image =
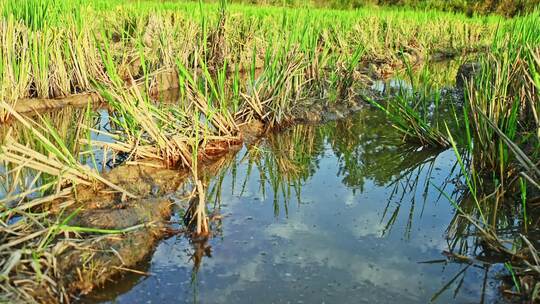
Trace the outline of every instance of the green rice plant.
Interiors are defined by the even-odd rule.
[[[266,55],[266,63],[263,71],[259,78],[250,83],[251,91],[246,93],[242,94],[246,105],[244,108],[249,112],[240,114],[243,116],[247,115],[265,122],[271,127],[277,126],[282,123],[286,122],[295,103],[302,98],[302,88],[305,83],[303,69],[305,64],[302,56],[295,54],[294,50],[280,51],[274,54],[268,51]]]
[[[13,16],[17,21],[21,21],[31,29],[34,30],[41,30],[49,26],[58,25],[62,16],[66,14],[71,5],[75,5],[76,1],[72,0],[67,1],[53,0],[4,0],[1,7],[2,11],[2,16],[6,17]]]
[[[479,81],[484,84],[481,88],[469,89],[467,96],[467,103],[465,111],[468,113],[473,145],[470,148],[473,155],[473,166],[480,169],[491,170],[495,170],[500,178],[506,178],[508,173],[509,159],[504,143],[500,140],[489,123],[493,122],[502,129],[505,134],[512,139],[514,139],[518,130],[518,111],[520,106],[520,101],[517,97],[507,96],[506,92],[511,78],[509,74],[513,69],[508,63],[502,62],[498,71],[494,76],[490,75],[491,70],[484,71],[483,76],[488,79]],[[495,77],[495,83],[491,84],[492,77]]]
[[[521,200],[522,206],[521,205],[523,216],[523,225],[525,233],[528,231],[529,219],[527,215],[527,185],[523,178],[520,178],[519,180],[521,196]]]
[[[397,98],[385,107],[379,103],[371,99],[370,102],[377,107],[386,113],[388,117],[393,123],[396,128],[404,135],[403,141],[413,141],[418,143],[423,146],[428,146],[446,148],[450,145],[446,137],[437,129],[432,127],[431,123],[422,118],[416,110],[414,106],[412,106],[404,99]]]
[[[12,18],[8,18],[3,27],[2,35],[0,35],[0,63],[0,72],[2,76],[2,80],[0,94],[0,98],[8,102],[13,105],[14,101],[20,98],[27,96],[31,81],[30,73],[26,72],[31,68],[30,59],[30,53],[28,49],[28,38],[27,31],[18,27]],[[8,113],[2,111],[0,119],[5,121],[8,117]]]
[[[49,57],[48,48],[38,47],[45,45],[49,45],[50,41],[48,39],[50,36],[46,34],[37,33],[33,33],[29,40],[32,43],[28,46],[33,52],[31,56],[31,62],[32,66],[35,70],[32,71],[34,76],[33,82],[35,86],[36,95],[41,98],[45,98],[49,97],[49,78],[50,70],[49,66],[51,58]]]
[[[474,194],[484,186],[491,185],[493,189],[504,192],[503,188],[515,180],[515,160],[512,156],[506,143],[504,137],[512,142],[518,140],[518,146],[526,149],[536,155],[532,147],[538,146],[538,137],[531,134],[538,132],[538,95],[536,91],[535,82],[538,60],[537,50],[533,47],[522,47],[528,44],[535,45],[539,43],[535,34],[538,27],[538,19],[534,14],[504,25],[504,30],[498,33],[493,43],[493,51],[481,58],[481,73],[466,87],[464,107],[453,107],[454,123],[458,128],[450,128],[453,138],[461,138],[454,151],[469,154],[463,159],[468,159],[466,172],[472,172],[471,185],[475,187]],[[408,64],[407,73],[412,87],[408,90],[401,90],[384,107],[378,102],[371,102],[388,114],[391,120],[405,136],[417,140],[420,144],[447,147],[451,146],[446,136],[437,130],[441,119],[447,124],[452,122],[443,116],[436,119],[434,113],[440,112],[443,108],[440,98],[426,82],[426,76],[421,76],[419,87],[413,76],[412,70]],[[485,177],[491,178],[490,183],[481,182]],[[514,32],[516,36],[507,36]],[[423,71],[420,75],[429,75]],[[499,204],[497,198],[495,206]],[[462,110],[463,115],[458,114]]]
[[[157,105],[150,99],[148,84],[142,87],[135,85],[126,87],[118,74],[118,70],[109,45],[105,43],[100,51],[103,61],[107,63],[105,67],[111,84],[106,86],[96,82],[96,87],[115,111],[112,119],[122,132],[121,137],[116,143],[96,143],[122,152],[129,153],[133,159],[155,158],[160,159],[168,166],[184,166],[191,167],[195,160],[193,153],[197,154],[196,147],[203,146],[210,140],[225,140],[234,138],[236,130],[236,125],[224,104],[213,104],[213,97],[223,102],[215,85],[210,75],[206,72],[205,85],[210,85],[212,94],[208,98],[199,91],[199,84],[182,64],[178,61],[179,83],[182,94],[181,101],[174,105]],[[145,57],[141,56],[141,64],[145,73],[147,73]]]
[[[534,161],[515,143],[500,129],[492,122],[489,122],[490,127],[499,135],[504,143],[508,148],[515,156],[518,163],[522,169],[521,176],[529,181],[533,185],[540,190],[540,185],[537,180],[540,180],[540,169],[538,166],[538,161]]]
[[[540,42],[535,34],[539,24],[537,14],[516,20],[507,34],[516,33],[505,38],[497,38],[494,43],[494,51],[483,58],[481,72],[467,88],[465,97],[464,118],[468,140],[466,146],[467,153],[471,154],[471,167],[480,174],[490,175],[496,184],[510,186],[515,180],[516,171],[515,169],[516,161],[521,162],[519,154],[511,153],[511,150],[524,149],[535,158],[539,157],[533,147],[537,147],[539,142],[538,131],[538,111],[540,101],[534,79],[539,66],[537,46]]]
[[[207,60],[209,39],[213,31],[209,25],[218,24],[220,47],[215,47],[228,67],[238,68],[239,73],[250,66],[259,69],[263,61],[275,55],[271,51],[273,46],[280,45],[289,48],[294,46],[296,55],[304,58],[305,81],[310,83],[304,90],[313,89],[311,95],[322,96],[325,89],[324,80],[328,72],[348,62],[348,58],[354,55],[358,45],[366,46],[364,59],[368,61],[380,58],[391,61],[396,59],[396,52],[411,43],[411,37],[423,42],[419,45],[438,44],[432,48],[442,48],[456,37],[462,37],[463,44],[478,45],[480,33],[494,25],[493,19],[483,25],[478,20],[465,24],[466,31],[455,30],[448,21],[465,22],[459,17],[432,13],[418,14],[382,9],[380,16],[374,17],[366,10],[351,12],[323,10],[314,13],[304,9],[293,9],[283,10],[270,7],[254,7],[242,5],[227,5],[227,22],[224,22],[217,4],[139,2],[133,3],[96,0],[83,4],[77,0],[60,1],[54,0],[42,1],[24,0],[24,7],[13,0],[7,0],[2,3],[5,19],[12,28],[32,32],[24,35],[34,37],[20,46],[22,57],[15,48],[3,61],[12,62],[20,58],[23,64],[31,59],[22,71],[31,70],[31,74],[14,72],[6,68],[2,93],[12,103],[27,97],[53,98],[92,90],[91,78],[100,82],[108,81],[103,69],[105,65],[99,53],[100,44],[106,43],[111,46],[112,60],[118,65],[119,75],[124,81],[129,81],[128,72],[137,81],[142,77],[168,69],[175,69],[177,59],[197,75],[204,65],[212,75],[213,65]],[[430,22],[440,25],[427,28],[458,31],[453,36],[435,41],[431,36],[441,36],[436,33],[419,36],[416,28]],[[92,40],[92,33],[100,32],[104,24],[108,24],[107,34]],[[140,56],[145,56],[147,71],[140,74]],[[5,81],[18,76],[28,77],[25,81]],[[228,71],[223,68],[220,82],[224,83]],[[36,26],[29,28],[21,23],[23,19]],[[358,27],[358,21],[368,20],[366,27]],[[237,111],[240,98],[236,97]],[[17,83],[19,87],[14,88],[12,83]],[[47,22],[38,21],[45,18]]]
[[[351,57],[349,61],[344,64],[342,75],[338,75],[339,79],[336,85],[333,85],[337,88],[340,100],[344,100],[348,98],[350,94],[350,90],[352,87],[355,80],[355,75],[362,60],[362,57],[364,52],[364,48],[360,45],[354,52]]]
[[[437,87],[433,88],[428,82],[423,82],[429,73],[426,66],[423,70],[424,79],[415,79],[415,73],[406,59],[406,73],[409,79],[411,88],[400,86],[396,95],[388,96],[388,100],[384,102],[380,102],[368,97],[367,99],[370,103],[384,112],[393,124],[403,135],[403,140],[417,143],[423,146],[427,146],[443,148],[447,148],[451,145],[445,134],[439,130],[439,123],[437,115],[442,108]]]
[[[511,26],[512,30],[519,29],[519,33],[494,42],[493,51],[483,57],[481,73],[467,86],[462,118],[456,123],[461,125],[462,132],[448,131],[449,137],[454,138],[459,136],[464,139],[457,143],[452,139],[454,152],[460,162],[467,189],[459,206],[468,206],[460,210],[459,214],[464,221],[454,221],[458,231],[462,231],[473,222],[475,227],[483,226],[480,235],[491,240],[486,243],[490,249],[500,251],[504,243],[497,232],[509,226],[515,219],[505,219],[503,209],[514,208],[519,211],[515,215],[525,232],[529,229],[527,194],[534,188],[538,174],[537,169],[538,155],[535,151],[538,144],[537,127],[538,95],[533,81],[538,62],[534,59],[536,51],[532,47],[522,47],[528,43],[538,44],[537,38],[529,33],[536,31],[537,20],[524,17]],[[526,186],[525,181],[533,188]]]
[[[474,147],[480,139],[470,140],[465,153],[474,157],[480,153],[491,153],[492,158],[498,157],[497,162],[500,171],[495,173],[497,178],[503,177],[506,181],[495,180],[494,186],[485,188],[486,178],[482,175],[486,167],[472,161],[467,166],[461,165],[467,184],[466,195],[470,198],[461,200],[458,207],[460,220],[456,218],[452,223],[457,235],[471,233],[469,225],[474,227],[484,249],[502,253],[506,258],[505,266],[513,283],[515,292],[528,299],[537,299],[538,295],[537,289],[522,283],[532,279],[535,283],[536,271],[538,263],[537,252],[526,236],[522,235],[509,241],[505,239],[504,230],[517,223],[522,231],[526,233],[530,230],[529,203],[537,199],[528,197],[530,193],[538,193],[540,176],[538,157],[537,153],[524,152],[537,145],[536,120],[517,114],[517,104],[537,109],[537,98],[521,89],[521,95],[511,98],[512,103],[502,110],[501,102],[509,101],[503,97],[514,93],[499,93],[501,101],[495,99],[485,108],[478,106],[474,113],[475,122],[464,121],[471,128],[481,125],[484,129],[480,132],[483,140],[492,140],[501,146],[495,151],[491,151],[484,146]],[[534,77],[521,78],[523,72],[527,73],[527,70],[509,68],[514,72],[508,74],[510,81],[499,80],[505,85],[498,88],[494,86],[492,90],[506,90],[511,91],[519,85],[531,89],[530,82]],[[513,204],[518,211],[505,220],[505,212],[500,212],[502,203]],[[475,214],[485,214],[489,212],[493,215],[488,223],[483,215],[481,222],[477,222]],[[456,149],[454,144],[455,155],[460,159],[461,152]],[[515,53],[518,59],[524,55],[519,52]],[[521,138],[514,135],[518,132],[524,134]],[[490,193],[485,190],[494,188],[496,192]],[[474,200],[475,204],[463,207]],[[534,61],[529,61],[532,66],[534,71]],[[470,117],[465,110],[465,118]],[[520,252],[529,252],[521,256]]]

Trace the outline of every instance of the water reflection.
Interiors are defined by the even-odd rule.
[[[0,125],[0,146],[15,143],[19,144],[48,157],[51,152],[40,138],[44,138],[60,148],[63,154],[78,159],[81,165],[90,167],[102,173],[107,172],[124,162],[129,154],[102,148],[102,143],[111,143],[115,141],[114,136],[122,132],[116,122],[120,119],[117,113],[105,107],[99,107],[93,108],[89,106],[80,108],[76,107],[68,107],[58,110],[39,113],[32,113],[28,116],[23,116],[25,123],[14,119]],[[0,163],[0,196],[9,201],[31,199],[43,196],[54,189],[45,186],[62,177],[34,169],[26,165],[15,165],[6,161]],[[23,193],[30,193],[28,196]]]
[[[147,277],[132,277],[95,293],[95,300],[128,303],[173,301],[191,303],[284,303],[288,302],[307,303],[389,303],[424,303],[434,299],[441,303],[493,301],[497,295],[493,270],[480,264],[452,263],[441,253],[449,248],[446,228],[456,214],[450,204],[441,198],[440,188],[452,194],[456,189],[450,181],[455,177],[455,160],[451,151],[422,150],[401,145],[396,133],[377,112],[367,109],[351,119],[332,123],[322,127],[299,126],[245,148],[223,165],[217,174],[207,174],[209,210],[213,217],[211,238],[197,242],[179,236],[166,240],[158,247],[149,264],[141,269],[153,274]]]
[[[88,138],[95,140],[111,140],[99,132],[108,124],[108,117],[103,109],[97,112],[90,109],[82,109],[67,107],[61,110],[36,114],[31,118],[29,117],[25,124],[12,120],[0,125],[0,145],[16,143],[49,157],[50,152],[42,141],[37,139],[37,134],[58,145],[65,153],[75,158],[79,157],[81,163],[102,170],[103,151],[97,151],[82,142]],[[16,200],[32,199],[40,196],[49,189],[43,186],[51,183],[59,177],[45,173],[39,170],[32,169],[31,166],[21,165],[17,166],[6,161],[0,164],[0,197],[7,198],[12,197]],[[26,191],[30,195],[23,195]]]

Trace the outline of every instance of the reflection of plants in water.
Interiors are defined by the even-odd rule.
[[[316,142],[316,137],[315,128],[308,126],[300,126],[280,136],[270,137],[267,142],[268,147],[272,153],[263,153],[263,158],[262,167],[259,167],[259,172],[265,172],[262,176],[261,183],[268,184],[272,189],[274,196],[274,211],[276,215],[280,213],[279,206],[279,198],[280,192],[283,199],[283,204],[286,215],[288,212],[287,206],[292,197],[293,191],[298,203],[301,203],[301,187],[304,182],[315,173],[317,166],[318,152]]]
[[[490,194],[473,191],[469,188],[465,187],[458,191],[454,199],[443,193],[456,208],[455,214],[448,228],[448,250],[449,262],[463,262],[490,267],[494,265],[499,265],[500,272],[499,277],[503,278],[501,289],[504,293],[515,296],[521,296],[524,301],[536,298],[538,294],[539,283],[534,283],[540,276],[538,255],[535,247],[539,246],[538,229],[528,227],[527,218],[524,214],[524,205],[519,204],[519,198],[515,198],[515,204],[506,204],[499,205],[493,202],[504,198],[497,196],[498,191]],[[485,215],[491,215],[488,223]]]
[[[200,282],[198,278],[198,274],[204,257],[212,258],[212,248],[208,243],[208,239],[206,238],[201,240],[191,241],[193,251],[192,251],[190,260],[193,261],[193,267],[191,273],[191,285],[193,289],[193,303],[198,303],[199,287]]]
[[[385,124],[374,123],[380,116],[371,117],[377,112],[366,110],[352,119],[336,122],[322,127],[299,126],[283,133],[274,135],[246,149],[244,153],[236,156],[235,160],[224,165],[219,174],[213,178],[209,189],[208,200],[214,207],[214,215],[219,211],[225,177],[230,175],[232,179],[233,194],[241,195],[246,191],[248,182],[255,176],[259,182],[261,194],[265,195],[269,188],[273,193],[273,199],[276,216],[283,212],[287,214],[287,206],[291,199],[297,198],[300,204],[300,194],[303,184],[316,172],[324,147],[332,148],[338,160],[338,175],[343,176],[342,183],[353,190],[362,191],[367,179],[379,185],[384,185],[390,189],[390,196],[381,220],[386,222],[382,235],[388,234],[406,205],[408,214],[404,237],[409,238],[412,230],[414,214],[423,214],[425,203],[431,203],[442,197],[441,191],[453,191],[451,197],[458,198],[460,187],[449,187],[455,180],[457,164],[452,167],[445,178],[436,184],[432,184],[436,171],[436,164],[441,163],[441,150],[420,149],[410,146],[398,144],[392,129]],[[439,295],[451,289],[457,294],[462,289],[467,271],[480,267],[488,274],[490,268],[489,264],[473,264],[452,258],[465,264],[449,282],[433,297],[435,301]],[[204,248],[195,247],[193,252],[198,253],[193,270],[197,271],[201,259],[208,255]],[[221,223],[218,219],[215,223],[214,235],[221,233]],[[238,178],[240,163],[245,163],[244,174]],[[397,202],[396,208],[392,209],[392,204]],[[464,248],[471,248],[467,246],[455,243]],[[470,235],[469,231],[459,235]],[[444,259],[445,264],[450,261]]]
[[[420,71],[415,71],[411,65],[407,63],[405,77],[408,81],[398,81],[394,83],[394,87],[389,93],[384,86],[382,92],[387,97],[384,102],[373,100],[369,100],[376,108],[380,109],[400,132],[403,136],[403,141],[422,146],[427,146],[443,148],[447,148],[450,144],[441,127],[440,121],[447,117],[452,117],[448,114],[454,107],[455,101],[450,97],[443,98],[443,96],[441,88],[443,84],[450,83],[447,79],[454,76],[446,68],[439,72],[434,71],[433,67],[428,64],[424,65]],[[442,75],[443,80],[439,79]],[[440,77],[433,77],[437,75]]]
[[[191,278],[190,282],[193,289],[192,293],[193,295],[192,303],[198,303],[199,289],[199,284],[198,275],[200,267],[201,267],[203,258],[207,257],[211,258],[211,247],[208,243],[208,238],[203,240],[199,240],[191,242],[193,250],[190,260],[193,261],[193,267],[191,273]]]
[[[274,211],[276,215],[280,215],[280,200],[286,215],[288,212],[288,204],[293,197],[297,198],[297,203],[301,203],[301,190],[303,183],[311,177],[316,171],[318,164],[318,157],[321,152],[321,138],[313,126],[298,126],[283,133],[272,135],[265,140],[261,144],[250,146],[240,162],[247,161],[247,166],[245,178],[242,183],[240,194],[244,193],[247,183],[255,168],[259,175],[259,188],[262,195],[266,196],[267,186],[271,189],[273,195]]]
[[[434,190],[431,186],[430,182],[439,156],[442,151],[438,149],[418,148],[413,146],[401,144],[394,131],[383,116],[374,111],[366,110],[349,120],[339,121],[322,129],[339,162],[338,176],[343,176],[342,182],[354,191],[358,190],[363,191],[366,180],[371,180],[378,185],[385,185],[392,190],[382,216],[381,221],[388,219],[382,234],[387,234],[395,222],[406,200],[410,199],[410,205],[405,237],[410,237],[414,212],[417,204],[417,194],[422,193],[423,203],[425,205],[429,190]],[[439,187],[446,188],[454,174],[456,167],[455,165]],[[391,203],[398,201],[395,209],[391,211]]]
[[[384,117],[376,112],[367,109],[351,119],[336,122],[321,128],[329,144],[337,157],[339,164],[338,176],[343,176],[343,184],[352,189],[363,191],[366,179],[373,179],[378,184],[384,184],[390,180],[392,175],[395,174],[394,165],[390,159],[394,153],[399,150],[392,132],[391,126],[385,122]]]
[[[38,195],[45,195],[56,188],[63,186],[64,182],[71,180],[75,182],[80,182],[85,179],[84,175],[92,175],[97,174],[93,168],[99,168],[94,157],[91,161],[87,156],[93,152],[88,147],[80,142],[91,134],[87,131],[95,126],[96,120],[90,109],[82,109],[66,108],[59,111],[39,114],[32,118],[20,115],[13,115],[14,119],[5,127],[0,130],[0,143],[2,147],[2,160],[0,180],[2,191],[6,196],[5,201],[21,200]],[[89,165],[92,169],[85,166]]]
[[[531,284],[531,278],[539,275],[538,269],[533,265],[538,262],[533,259],[537,254],[533,244],[538,245],[538,238],[533,230],[526,234],[522,228],[521,209],[517,206],[507,205],[501,208],[489,202],[489,197],[481,203],[482,211],[479,210],[475,199],[467,189],[459,189],[452,198],[444,194],[455,206],[457,210],[447,230],[448,250],[445,254],[447,258],[439,263],[447,264],[451,263],[464,265],[484,269],[484,276],[481,297],[481,303],[485,302],[486,290],[486,283],[489,277],[493,277],[489,269],[496,269],[497,277],[502,280],[501,291],[506,294],[514,296],[519,295],[510,289],[514,288],[524,299],[530,297],[534,298],[539,285]],[[461,284],[455,284],[454,280],[450,280],[433,298],[449,290],[452,285],[456,285],[455,294],[459,291]],[[497,213],[494,224],[486,224],[482,219],[484,214]],[[531,263],[525,260],[532,259]],[[456,277],[462,274],[458,273]]]
[[[317,170],[319,157],[322,152],[322,142],[323,138],[315,126],[299,126],[281,133],[272,134],[267,138],[247,148],[243,154],[227,160],[229,162],[221,164],[220,172],[216,176],[205,174],[205,182],[211,184],[208,193],[208,202],[213,205],[214,213],[218,213],[220,208],[225,176],[230,175],[232,179],[231,188],[232,194],[243,195],[247,188],[248,183],[254,174],[258,174],[259,188],[261,196],[266,196],[269,187],[273,196],[275,214],[279,215],[282,206],[286,215],[288,211],[288,204],[292,198],[296,198],[297,202],[301,204],[301,189],[303,185]],[[238,168],[241,163],[246,163],[245,174],[238,180]]]
[[[253,174],[258,174],[259,188],[261,194],[265,197],[268,187],[272,191],[275,216],[277,216],[283,211],[287,216],[289,203],[294,197],[301,204],[301,190],[303,183],[307,180],[316,172],[318,164],[317,160],[322,152],[322,138],[314,126],[298,126],[290,130],[272,135],[258,143],[248,147],[243,155],[239,155],[221,160],[212,166],[216,170],[204,170],[201,174],[204,183],[208,184],[207,203],[211,220],[211,236],[222,235],[222,225],[220,213],[222,202],[224,181],[226,176],[231,176],[232,195],[237,190],[239,195],[243,195],[247,188],[247,184]],[[197,301],[198,289],[198,281],[197,274],[204,257],[211,257],[211,249],[206,240],[192,242],[193,249],[192,256],[193,265],[192,276],[192,282],[195,303]],[[242,179],[237,181],[239,164],[246,162],[245,174]],[[238,181],[241,189],[236,189]]]
[[[367,109],[352,119],[339,121],[322,129],[339,162],[338,176],[343,176],[343,183],[350,188],[362,191],[366,180],[371,180],[376,184],[380,186],[395,182],[415,170],[421,164],[429,162],[433,163],[437,155],[443,151],[436,149],[424,149],[402,144],[397,136],[395,131],[382,115],[375,111]]]
[[[425,205],[428,193],[432,189],[430,182],[440,155],[441,150],[422,149],[400,144],[393,129],[383,122],[385,118],[376,111],[366,109],[351,119],[339,121],[315,128],[311,126],[298,126],[285,132],[273,135],[260,143],[249,147],[236,163],[234,162],[215,179],[208,198],[216,206],[220,204],[222,182],[226,174],[232,173],[232,191],[235,191],[238,168],[238,163],[247,162],[246,173],[239,185],[239,195],[243,194],[252,175],[258,174],[260,192],[264,197],[269,187],[273,195],[274,209],[277,216],[283,207],[286,215],[288,203],[293,197],[301,204],[301,187],[316,171],[321,156],[324,152],[325,142],[331,147],[338,160],[338,176],[343,176],[342,183],[353,191],[363,191],[366,180],[372,180],[376,185],[386,186],[392,191],[381,220],[387,220],[383,234],[388,233],[395,221],[406,200],[410,199],[409,219],[407,225],[407,237],[409,237],[414,212],[417,205],[417,194],[421,193]],[[454,175],[455,165],[446,179],[438,185],[440,189],[445,189]],[[391,212],[391,204],[397,201],[397,207]]]
[[[460,265],[460,269],[456,272],[454,276],[449,279],[438,291],[433,294],[430,301],[435,303],[441,295],[447,292],[453,292],[454,298],[457,296],[464,286],[465,281],[468,271],[474,268],[482,270],[482,286],[480,294],[480,298],[479,303],[485,303],[486,299],[488,284],[489,273],[492,268],[490,264],[481,263],[468,260],[454,261],[442,260],[437,261],[429,261],[424,263],[431,264],[439,264],[443,267],[447,266],[450,263],[456,263]]]
[[[430,192],[437,191],[433,186],[432,181],[436,163],[440,155],[440,151],[426,150],[418,150],[411,148],[402,150],[401,163],[399,163],[399,170],[400,174],[391,181],[386,187],[392,189],[382,216],[381,222],[389,216],[382,233],[383,236],[387,234],[395,223],[401,208],[406,202],[406,200],[410,200],[409,205],[409,212],[405,232],[405,238],[410,239],[414,214],[417,204],[417,196],[421,193],[422,201],[422,207],[419,214],[423,214],[425,206],[428,200],[428,196]],[[448,173],[444,180],[437,186],[437,189],[445,189],[452,181],[456,167],[455,164]],[[390,213],[390,206],[392,202],[396,202],[396,208]],[[430,203],[434,203],[442,196],[439,194],[437,200],[431,200]]]

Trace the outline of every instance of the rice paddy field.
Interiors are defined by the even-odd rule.
[[[305,3],[284,6],[203,1],[41,0],[0,0],[0,303],[149,303],[174,302],[201,303],[470,303],[534,303],[540,301],[540,220],[540,12],[530,0],[516,16],[466,14],[428,9],[435,6],[362,6],[341,10]]]

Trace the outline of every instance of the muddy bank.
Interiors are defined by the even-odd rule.
[[[88,292],[96,286],[104,284],[113,277],[127,271],[151,253],[158,241],[170,232],[167,223],[171,214],[172,202],[165,196],[185,182],[188,176],[187,172],[138,165],[140,166],[122,166],[114,169],[105,176],[140,198],[125,201],[116,193],[111,193],[99,188],[77,187],[75,194],[60,198],[51,202],[51,221],[63,221],[69,232],[54,245],[53,254],[57,261],[54,265],[53,272],[56,279],[55,285],[44,283],[33,290],[32,296],[42,302],[53,302],[68,301],[72,296]],[[57,209],[67,201],[72,203],[64,209]]]
[[[289,120],[283,125],[288,127],[297,124],[319,124],[331,121],[343,119],[355,113],[369,105],[369,100],[381,100],[383,96],[371,91],[366,91],[361,94],[347,99],[341,102],[336,103],[316,102],[302,105],[293,109],[293,114]]]
[[[57,257],[60,262],[57,271],[60,279],[57,283],[69,294],[80,293],[84,294],[90,291],[96,286],[104,285],[113,277],[129,270],[151,253],[157,242],[169,233],[166,222],[170,218],[171,210],[171,201],[165,198],[152,198],[134,201],[119,207],[125,209],[99,209],[82,211],[68,225],[80,227],[90,227],[97,229],[133,231],[103,236],[92,237],[79,243],[65,244],[65,248]],[[46,300],[51,299],[50,295],[40,296],[41,289],[35,297]]]

